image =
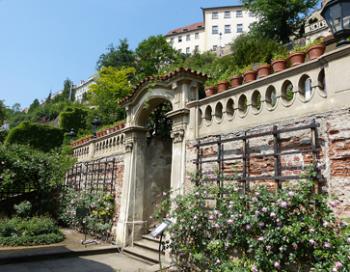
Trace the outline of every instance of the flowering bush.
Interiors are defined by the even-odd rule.
[[[111,229],[113,224],[114,208],[114,196],[105,192],[78,192],[70,188],[66,188],[66,190],[62,193],[60,210],[59,215],[60,222],[68,226],[81,230],[85,227],[89,233],[98,237],[106,239],[110,237]],[[85,210],[87,215],[78,214]]]
[[[326,196],[313,193],[313,186],[311,182],[303,181],[299,185],[273,192],[264,187],[260,187],[248,194],[242,194],[239,189],[233,186],[221,188],[215,187],[197,187],[192,193],[176,198],[176,207],[171,215],[176,221],[170,230],[171,242],[169,246],[181,271],[205,270],[218,271],[350,271],[350,241],[348,229],[336,221],[327,203]]]

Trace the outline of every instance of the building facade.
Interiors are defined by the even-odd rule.
[[[257,21],[257,17],[252,13],[247,10],[243,9],[243,6],[240,5],[236,6],[230,6],[207,8],[202,8],[203,16],[203,22],[197,23],[172,30],[166,34],[166,39],[174,48],[182,53],[191,54],[195,52],[199,52],[202,53],[208,51],[214,51],[221,55],[224,48],[231,43],[236,38],[243,33],[248,32],[250,26],[253,22]]]
[[[86,80],[81,80],[79,84],[74,86],[75,94],[75,101],[82,103],[84,99],[84,97],[87,93],[90,85],[95,83],[96,75],[94,75],[90,77],[85,81]]]

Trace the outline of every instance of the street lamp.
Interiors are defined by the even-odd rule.
[[[350,44],[350,43],[347,39],[350,35],[350,0],[329,0],[323,8],[321,12],[322,17],[324,17],[334,36],[338,40],[337,47],[343,45]]]
[[[92,120],[93,132],[93,137],[96,138],[96,135],[97,129],[101,124],[101,122],[99,118],[95,117],[93,121]]]
[[[73,127],[70,131],[70,132],[67,133],[67,136],[71,139],[73,139],[76,135],[74,130]]]

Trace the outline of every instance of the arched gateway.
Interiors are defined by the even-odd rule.
[[[186,106],[189,102],[198,100],[199,89],[207,77],[202,74],[186,69],[180,69],[165,76],[156,79],[150,78],[142,82],[135,89],[133,93],[122,102],[127,112],[126,126],[124,130],[125,139],[124,172],[123,185],[119,216],[116,228],[116,235],[118,242],[124,245],[132,243],[148,231],[149,223],[149,218],[154,209],[154,196],[162,190],[173,190],[178,193],[182,193],[185,176],[185,145],[184,138],[187,133],[196,133],[188,129],[190,111]],[[171,121],[171,142],[162,141],[161,146],[159,140],[152,142],[147,142],[147,136],[148,130],[146,126],[150,113],[162,103],[171,104],[171,110],[165,114]]]

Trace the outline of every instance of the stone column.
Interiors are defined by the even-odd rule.
[[[144,186],[144,150],[146,142],[146,130],[141,127],[130,127],[125,132],[125,150],[124,163],[125,167],[120,212],[120,216],[118,220],[116,232],[117,242],[118,244],[123,246],[132,245],[134,241],[140,239],[144,230],[143,212]]]
[[[171,190],[175,192],[171,196],[174,197],[179,194],[182,194],[184,190],[185,172],[185,168],[186,148],[184,139],[185,137],[188,122],[189,110],[187,109],[182,109],[174,111],[168,113],[167,116],[172,119],[173,125],[171,135],[172,140],[173,138],[172,157],[171,182]]]

